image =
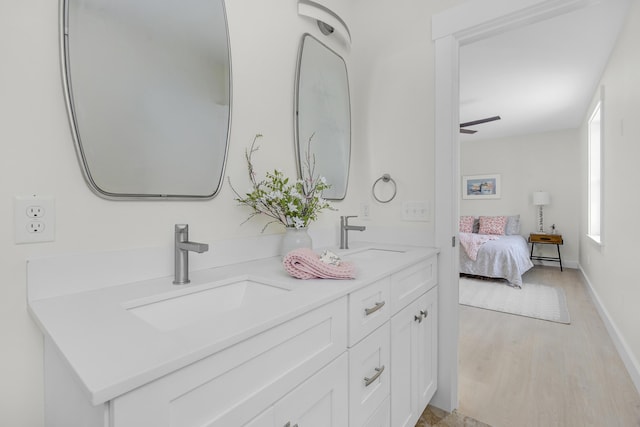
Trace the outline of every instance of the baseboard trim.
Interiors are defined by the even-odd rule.
[[[626,341],[606,309],[588,277],[580,264],[579,269],[587,284],[587,287],[592,300],[613,342],[615,347],[625,366],[632,380],[636,389],[640,394],[640,364],[628,346]]]

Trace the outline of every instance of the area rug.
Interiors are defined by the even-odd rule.
[[[499,281],[483,280],[461,277],[459,284],[459,304],[517,315],[566,324],[570,324],[570,316],[567,306],[566,297],[563,289],[545,285],[530,283],[524,283],[521,289],[511,287]]]

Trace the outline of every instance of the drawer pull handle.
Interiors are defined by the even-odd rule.
[[[287,422],[284,427],[294,427],[298,427],[298,424],[293,424],[295,425],[291,426],[291,423],[289,422]]]
[[[367,387],[377,380],[382,373],[384,371],[385,367],[383,364],[380,368],[375,368],[376,373],[370,378],[366,377],[364,378],[365,384],[366,388]]]
[[[422,322],[423,318],[420,314],[420,316],[416,315],[414,316],[414,320],[419,322],[420,323]]]
[[[426,318],[428,315],[428,310],[424,309],[426,310],[421,310],[420,313],[423,318]]]
[[[371,308],[365,308],[365,315],[370,315],[379,310],[385,305],[385,301],[381,301],[381,302],[374,303],[376,304]]]

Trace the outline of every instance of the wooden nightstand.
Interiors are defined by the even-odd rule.
[[[531,246],[530,260],[539,260],[548,261],[559,262],[561,270],[562,272],[563,270],[560,249],[559,245],[563,245],[563,240],[562,235],[558,234],[549,234],[531,233],[528,240]],[[558,257],[534,256],[533,255],[534,248],[536,244],[552,244],[557,246]]]

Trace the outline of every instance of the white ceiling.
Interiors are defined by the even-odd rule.
[[[471,141],[575,128],[580,126],[625,18],[631,0],[600,0],[584,8],[550,19],[513,30],[461,47],[460,52],[460,122],[467,122],[497,115],[501,116],[501,120],[468,128],[479,131],[472,135],[460,134],[460,141]]]

